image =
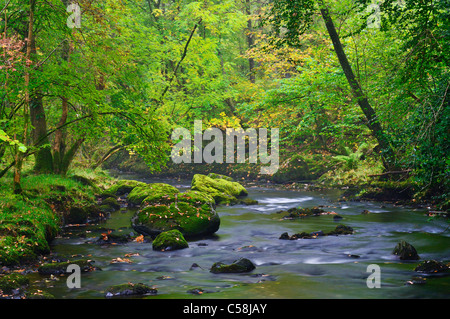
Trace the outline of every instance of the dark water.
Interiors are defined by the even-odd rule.
[[[450,298],[450,276],[428,276],[412,271],[419,262],[402,262],[390,253],[401,239],[413,244],[422,259],[433,259],[450,262],[450,233],[444,220],[427,221],[426,210],[419,210],[378,203],[339,203],[337,192],[304,192],[257,188],[248,188],[250,197],[260,201],[258,206],[234,206],[217,208],[221,221],[221,226],[215,237],[190,241],[188,249],[169,252],[154,252],[150,243],[131,242],[125,245],[101,246],[86,242],[97,239],[100,234],[93,229],[87,228],[80,229],[55,240],[52,249],[57,255],[68,257],[75,255],[87,257],[103,270],[81,274],[81,289],[69,289],[66,285],[66,277],[50,278],[33,274],[32,282],[59,298],[104,298],[104,290],[112,285],[130,282],[147,284],[158,289],[158,295],[146,298],[412,298]],[[292,220],[284,220],[277,211],[297,206],[308,207],[323,205],[325,210],[337,212],[343,219],[337,222],[329,215]],[[212,274],[208,270],[216,261],[231,262],[241,257],[246,257],[256,265],[256,270],[247,274]],[[354,235],[340,236],[330,236],[292,241],[278,239],[283,232],[294,233],[332,230],[339,224],[349,225],[356,231]],[[108,221],[100,226],[115,229],[116,233],[128,234],[135,231],[129,226],[133,210],[122,212],[114,212]],[[367,266],[371,264],[378,264],[381,270],[381,288],[368,289],[366,282],[368,275]],[[426,284],[406,285],[415,276],[426,277]],[[205,291],[202,295],[192,295],[187,291],[198,287]],[[115,258],[128,258],[132,263],[110,263]],[[171,183],[183,190],[189,183]],[[372,213],[366,215],[360,214],[365,208]],[[190,269],[195,262],[200,268]],[[125,254],[136,254],[129,258]]]

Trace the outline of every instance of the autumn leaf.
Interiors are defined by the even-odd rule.
[[[144,242],[144,236],[142,235],[139,236],[134,239],[135,242],[140,243]]]

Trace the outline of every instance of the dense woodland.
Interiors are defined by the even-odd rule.
[[[154,0],[78,0],[1,0],[0,8],[0,179],[17,194],[21,194],[23,174],[49,174],[64,175],[74,168],[97,168],[117,154],[138,155],[152,171],[162,170],[170,161],[171,133],[175,127],[193,128],[193,120],[202,119],[204,128],[280,128],[280,172],[302,171],[298,176],[335,185],[370,182],[375,176],[396,180],[407,180],[414,188],[416,195],[442,203],[448,202],[450,165],[449,146],[450,112],[449,99],[450,31],[450,2],[446,0],[389,0],[379,1],[357,0],[283,0],[279,1],[239,0],[216,1]]]

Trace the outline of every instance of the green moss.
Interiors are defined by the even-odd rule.
[[[212,178],[201,174],[197,174],[193,177],[191,185],[191,189],[195,191],[199,191],[207,194],[213,197],[217,205],[218,204],[234,204],[238,203],[237,197],[247,196],[248,194],[247,190],[240,184],[236,182],[232,182],[225,179],[219,178]]]
[[[234,179],[231,177],[220,174],[213,173],[209,173],[207,176],[213,179],[222,179],[232,182],[234,182]]]
[[[144,200],[150,196],[154,196],[169,195],[179,193],[179,190],[172,186],[167,184],[161,183],[153,183],[151,184],[147,184],[143,186],[138,186],[134,188],[130,193],[127,198],[128,202],[135,205],[140,205]]]
[[[33,289],[31,290],[27,290],[25,294],[25,298],[28,299],[55,299],[55,297],[51,294],[45,291],[43,291],[39,289]]]
[[[4,294],[8,294],[12,293],[12,291],[21,287],[29,284],[29,282],[28,278],[23,275],[16,273],[12,273],[0,277],[0,289]]]
[[[174,229],[172,230],[160,233],[155,239],[152,244],[153,250],[164,251],[182,249],[190,247],[180,231]]]
[[[60,219],[51,209],[48,204],[43,201],[39,200],[32,202],[20,196],[11,196],[5,195],[0,197],[0,209],[2,212],[0,215],[0,264],[5,265],[10,265],[33,260],[39,254],[44,254],[49,252],[49,248],[48,241],[52,239],[58,233],[60,225]]]

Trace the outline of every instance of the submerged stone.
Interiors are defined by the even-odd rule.
[[[417,267],[413,270],[417,272],[432,273],[449,272],[450,270],[450,269],[449,265],[443,263],[435,260],[426,260],[417,265]]]
[[[216,273],[242,273],[249,272],[255,269],[256,268],[254,264],[249,260],[246,258],[241,258],[237,260],[230,264],[225,264],[221,262],[214,263],[211,268],[209,272]]]
[[[279,211],[276,213],[287,213],[287,215],[283,216],[283,219],[292,219],[308,217],[313,216],[329,215],[333,215],[337,216],[338,215],[334,212],[328,212],[318,207],[306,208],[299,207],[295,207],[289,209],[285,211]]]
[[[295,234],[294,233],[291,237],[287,232],[281,234],[280,238],[278,239],[287,240],[308,239],[313,239],[318,237],[334,235],[346,235],[353,234],[354,232],[353,228],[343,225],[338,225],[334,230],[326,233],[322,231],[318,231],[309,233],[303,232]]]
[[[113,297],[130,296],[157,295],[157,289],[148,286],[142,283],[135,284],[130,282],[129,283],[111,286],[105,290],[105,297],[109,298]]]
[[[341,224],[341,225],[336,226],[335,230],[334,230],[330,232],[326,234],[328,235],[349,235],[354,233],[354,231],[352,227],[344,225]]]
[[[402,260],[416,260],[420,259],[420,258],[415,248],[410,244],[405,241],[401,240],[394,249],[392,253],[395,255],[400,256],[398,257]]]
[[[156,237],[152,244],[153,250],[164,251],[168,251],[182,249],[190,247],[187,242],[179,230],[172,230],[170,231],[162,232]]]

